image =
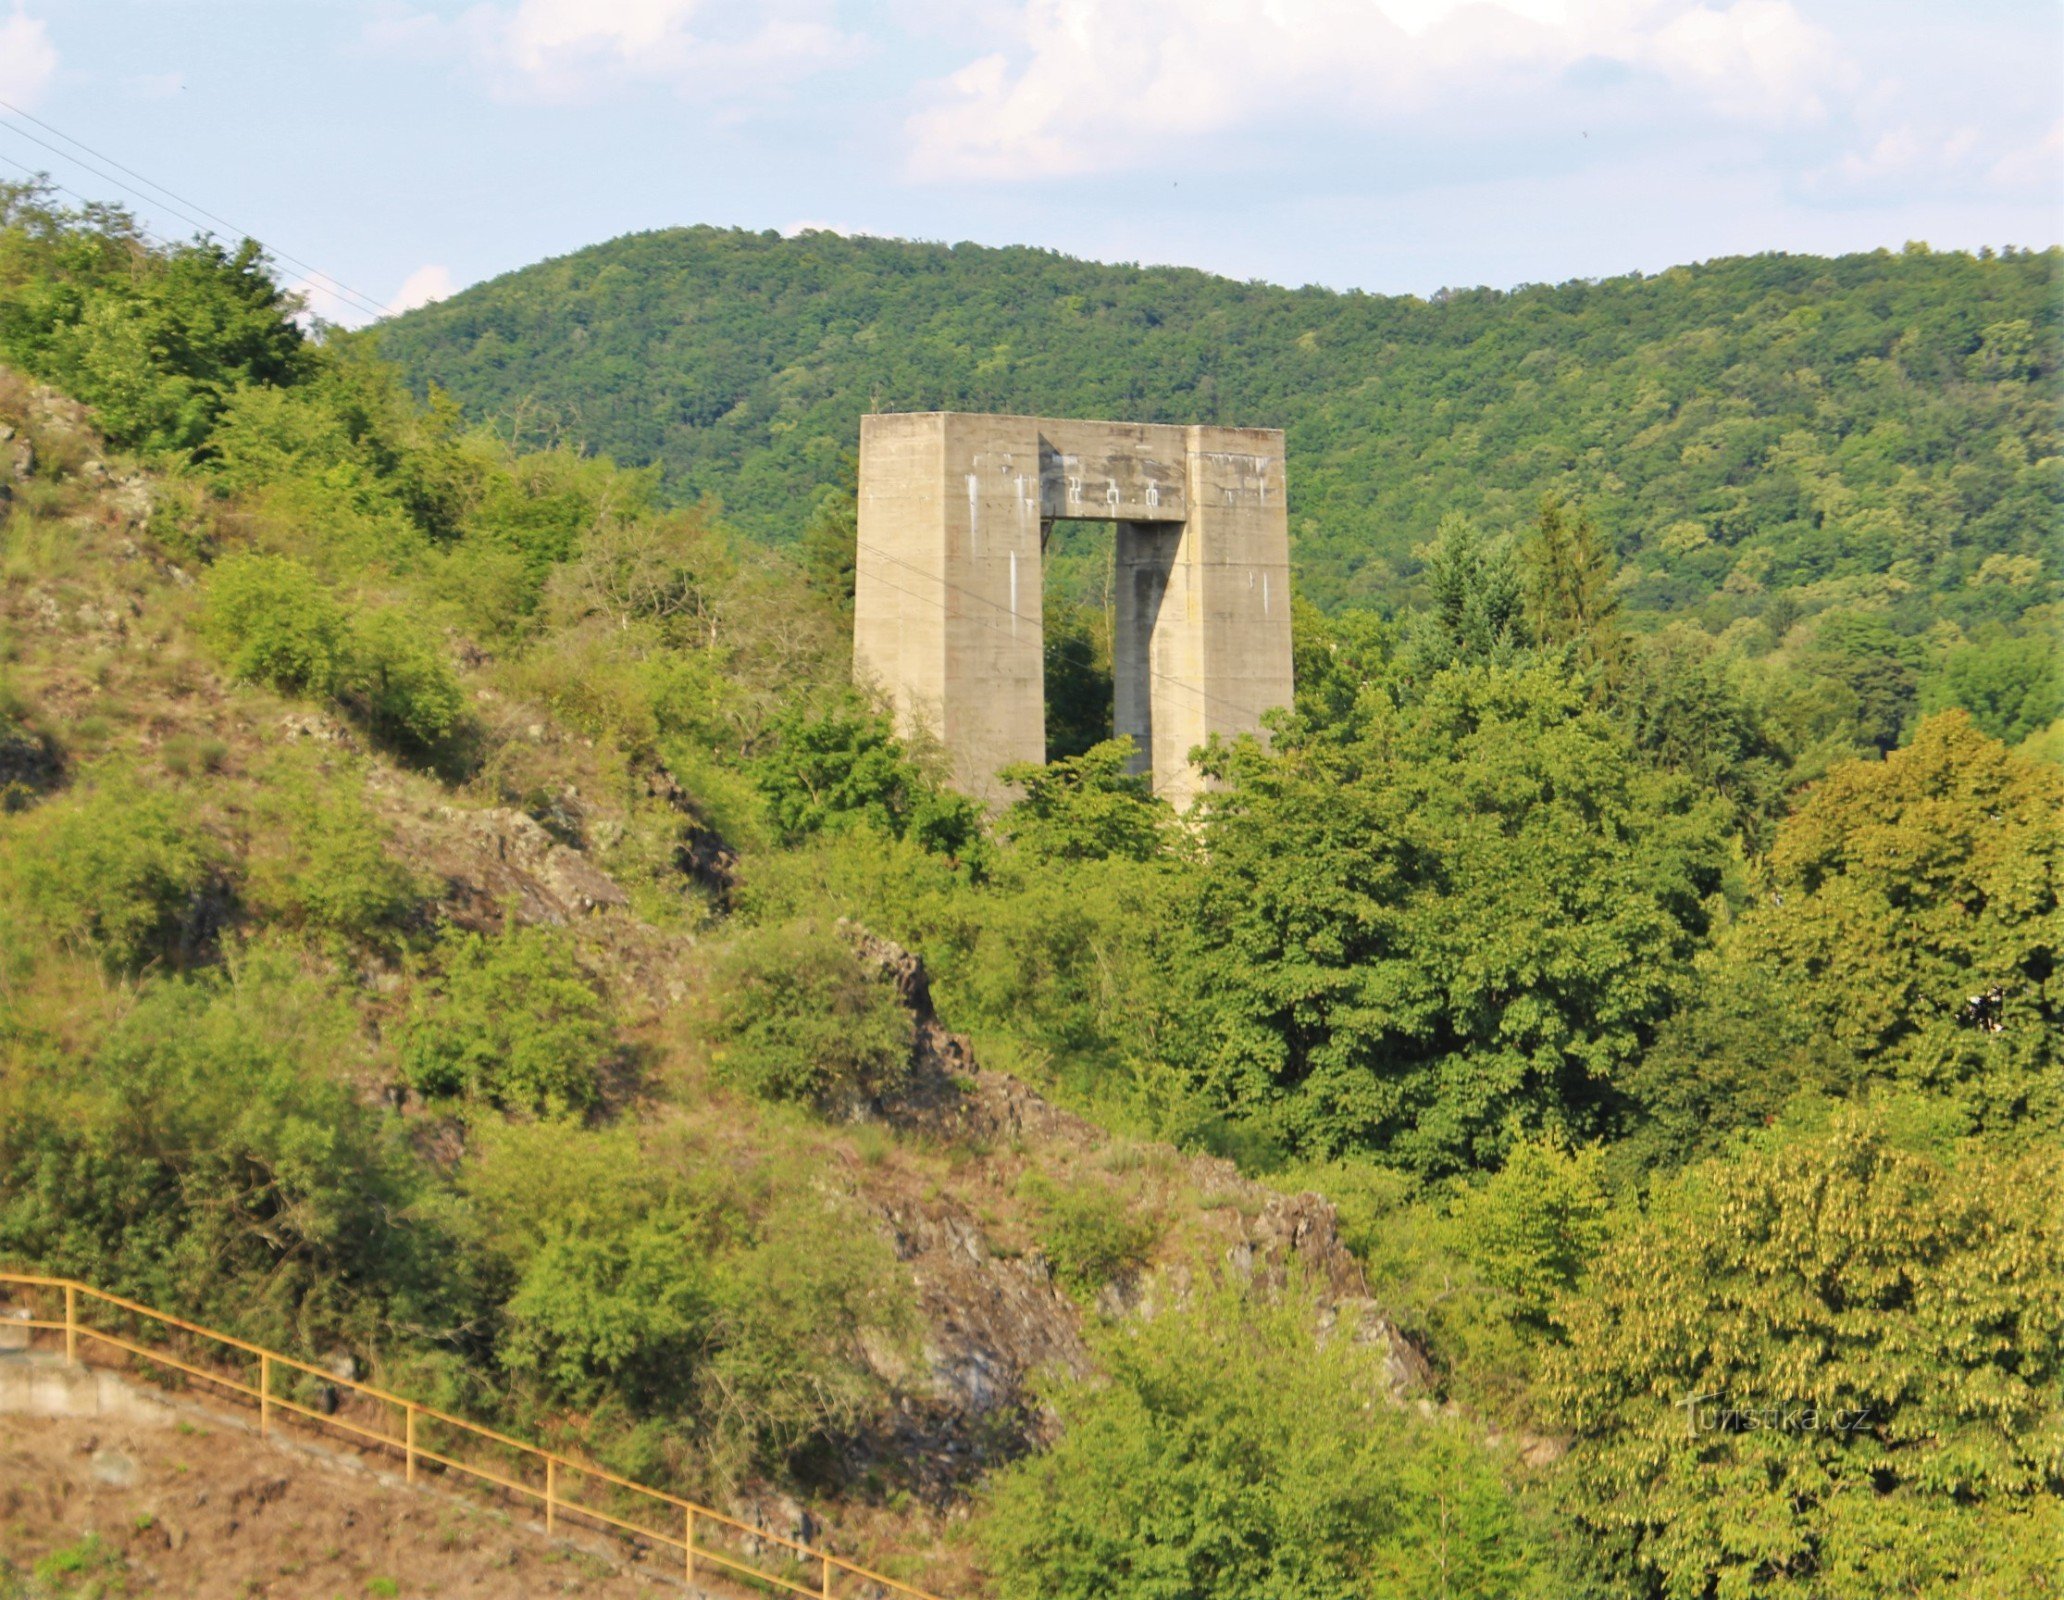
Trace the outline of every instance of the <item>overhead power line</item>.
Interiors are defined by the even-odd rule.
[[[375,317],[395,315],[391,307],[353,288],[323,270],[259,239],[257,235],[223,218],[1,97],[0,108],[27,122],[155,192],[155,197],[96,167],[81,156],[49,142],[8,121],[0,120],[0,127],[81,168],[149,206],[164,208],[202,234],[212,233],[210,223],[240,237],[252,239],[276,259],[296,267],[324,285],[354,309]]]

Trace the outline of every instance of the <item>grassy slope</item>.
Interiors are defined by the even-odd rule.
[[[1974,581],[1988,556],[2039,557],[2060,489],[2057,436],[2042,380],[2058,371],[2057,250],[1984,260],[1951,253],[1746,257],[1599,282],[1448,293],[1429,301],[1237,283],[1189,270],[1098,265],[1040,251],[689,228],[629,236],[512,273],[402,318],[379,335],[386,354],[529,441],[556,435],[635,464],[658,463],[676,496],[716,495],[744,529],[777,540],[797,532],[815,493],[839,480],[863,410],[954,408],[1285,426],[1289,433],[1296,565],[1309,598],[1390,606],[1409,594],[1415,551],[1449,510],[1512,526],[1550,489],[1580,496],[1619,543],[1636,609],[1699,609],[1710,623],[1761,609],[1769,592],[1797,590],[1808,605],[1915,594],[1966,622],[2013,616],[2052,596],[2050,581]]]

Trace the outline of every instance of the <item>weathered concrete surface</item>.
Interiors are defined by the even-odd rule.
[[[154,1426],[170,1425],[177,1417],[169,1403],[124,1381],[114,1373],[71,1363],[44,1354],[23,1352],[0,1355],[0,1415],[88,1418],[96,1417]]]
[[[855,676],[888,692],[904,732],[940,741],[960,787],[994,805],[1008,798],[997,769],[1044,758],[1041,561],[1046,527],[1058,517],[1117,522],[1116,732],[1132,735],[1159,794],[1185,807],[1202,786],[1188,753],[1212,734],[1260,733],[1260,715],[1291,698],[1291,668],[1284,449],[1281,432],[954,413],[868,415],[862,420],[855,637]]]

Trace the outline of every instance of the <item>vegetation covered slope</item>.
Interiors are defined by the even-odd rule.
[[[151,249],[117,215],[74,215],[13,189],[0,235],[0,354],[42,382],[0,382],[0,1258],[86,1277],[496,1418],[659,1481],[830,1513],[833,1538],[949,1593],[1045,1600],[1709,1595],[2054,1594],[2064,1486],[2064,1044],[2064,809],[2045,612],[2013,631],[1897,629],[1879,595],[1798,617],[1632,627],[1614,547],[1583,509],[1552,500],[1505,529],[1446,515],[1427,544],[1423,605],[1298,615],[1297,697],[1271,739],[1206,752],[1220,787],[1179,823],[1104,741],[1012,775],[1022,799],[991,817],[951,792],[847,679],[838,517],[819,517],[809,565],[655,496],[653,477],[559,448],[523,453],[408,391],[359,341],[300,338],[261,260],[205,245]]]
[[[863,411],[950,408],[1278,426],[1288,429],[1295,573],[1306,599],[1394,608],[1411,594],[1416,550],[1449,512],[1509,528],[1550,491],[1588,506],[1620,556],[1629,606],[1724,624],[1792,591],[1806,607],[1876,596],[1919,619],[2006,620],[2055,597],[2056,574],[2038,565],[2064,489],[2049,383],[2060,374],[2058,251],[1747,257],[1592,283],[1446,291],[1427,300],[1237,283],[1190,270],[1099,265],[1044,251],[692,228],[628,236],[494,279],[383,327],[382,347],[417,383],[442,385],[471,416],[524,439],[563,439],[631,464],[657,464],[670,498],[717,497],[738,526],[764,538],[790,537],[819,490],[839,482]]]

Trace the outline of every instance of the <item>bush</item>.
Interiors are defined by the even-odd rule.
[[[838,936],[809,921],[749,931],[734,941],[718,960],[714,974],[714,1062],[719,1075],[761,1099],[807,1103],[826,1110],[893,1092],[906,1078],[914,1042],[914,1022],[889,981],[864,971],[853,952]]]
[[[135,971],[155,960],[177,960],[189,954],[193,906],[213,873],[214,850],[191,826],[175,797],[110,777],[95,785],[13,817],[0,817],[0,918],[9,912],[42,937],[100,957],[112,970]]]
[[[612,1231],[588,1231],[561,1227],[529,1261],[505,1309],[509,1325],[501,1345],[501,1359],[510,1370],[543,1378],[556,1398],[589,1407],[608,1395],[640,1410],[681,1410],[692,1396],[697,1360],[707,1339],[711,1311],[703,1218],[664,1210]]]
[[[1020,1194],[1034,1201],[1040,1213],[1037,1236],[1058,1281],[1076,1297],[1089,1298],[1110,1282],[1135,1271],[1145,1263],[1161,1231],[1154,1219],[1133,1217],[1124,1195],[1110,1188],[1087,1182],[1062,1188],[1037,1173],[1029,1173],[1019,1186]]]
[[[1454,1210],[1460,1249],[1488,1283],[1510,1295],[1519,1321],[1544,1329],[1556,1298],[1574,1286],[1606,1239],[1609,1209],[1596,1148],[1574,1153],[1551,1137],[1520,1142],[1498,1174],[1457,1201]]]
[[[465,712],[465,693],[449,661],[433,641],[422,620],[394,607],[356,618],[351,629],[349,653],[338,682],[338,694],[357,712],[377,739],[419,754],[434,751],[461,727]]]
[[[370,939],[404,915],[417,896],[413,874],[387,854],[384,830],[369,814],[355,786],[356,771],[332,775],[294,751],[267,772],[257,807],[245,896],[255,911],[275,919],[358,940]]]
[[[324,1328],[370,1337],[384,1312],[438,1319],[437,1231],[414,1210],[422,1186],[398,1126],[365,1105],[346,1075],[363,1057],[362,1034],[350,1003],[304,973],[290,952],[260,948],[215,973],[145,982],[132,1011],[84,1053],[50,1047],[47,1058],[0,1070],[0,1259],[83,1279],[229,1328],[303,1348]]]
[[[910,1280],[876,1226],[826,1186],[816,1171],[763,1168],[755,1208],[761,1214],[743,1248],[725,1254],[716,1278],[712,1344],[700,1374],[701,1408],[722,1465],[733,1471],[747,1463],[794,1468],[800,1455],[848,1440],[887,1397],[877,1362],[911,1359],[909,1344],[915,1323]]]
[[[845,706],[819,715],[800,705],[782,714],[774,723],[775,746],[755,762],[755,779],[776,827],[786,842],[797,843],[815,835],[868,827],[897,839],[909,838],[931,852],[967,860],[978,872],[983,863],[982,811],[971,799],[935,785],[913,761],[884,718]]]
[[[1003,814],[1001,830],[1035,860],[1072,862],[1117,857],[1143,862],[1161,851],[1174,821],[1173,811],[1154,797],[1149,777],[1126,771],[1134,746],[1128,737],[1098,743],[1081,755],[1040,766],[1020,764],[1003,768],[1002,780],[1020,787],[1024,796]]]
[[[1515,1505],[1493,1461],[1448,1419],[1424,1419],[1391,1403],[1382,1348],[1319,1332],[1317,1307],[1295,1290],[1271,1304],[1252,1291],[1208,1284],[1190,1306],[1103,1329],[1093,1339],[1103,1378],[1057,1383],[1045,1395],[1060,1417],[1061,1437],[1050,1451],[1024,1459],[997,1475],[977,1529],[1000,1600],[1199,1600],[1208,1596],[1267,1596],[1271,1600],[1334,1600],[1428,1594],[1502,1599],[1523,1590],[1531,1558]]]
[[[447,939],[438,957],[439,976],[418,991],[406,1031],[402,1058],[410,1081],[425,1095],[471,1097],[502,1107],[559,1116],[582,1111],[596,1102],[602,1068],[617,1044],[613,1008],[587,977],[565,936],[550,929],[514,927],[497,938],[462,932]]]
[[[201,627],[203,639],[238,679],[265,684],[287,694],[328,695],[337,682],[347,654],[345,613],[316,574],[289,557],[242,552],[226,557],[211,570],[205,588]]]
[[[609,1458],[639,1474],[674,1470],[689,1443],[724,1476],[780,1472],[803,1453],[849,1436],[885,1395],[876,1360],[905,1344],[912,1325],[909,1282],[879,1234],[807,1164],[744,1164],[728,1144],[721,1158],[680,1128],[596,1128],[563,1123],[482,1124],[459,1180],[481,1259],[514,1286],[505,1304],[499,1357],[508,1371],[533,1381],[547,1406],[619,1411],[635,1428],[607,1440]]]

